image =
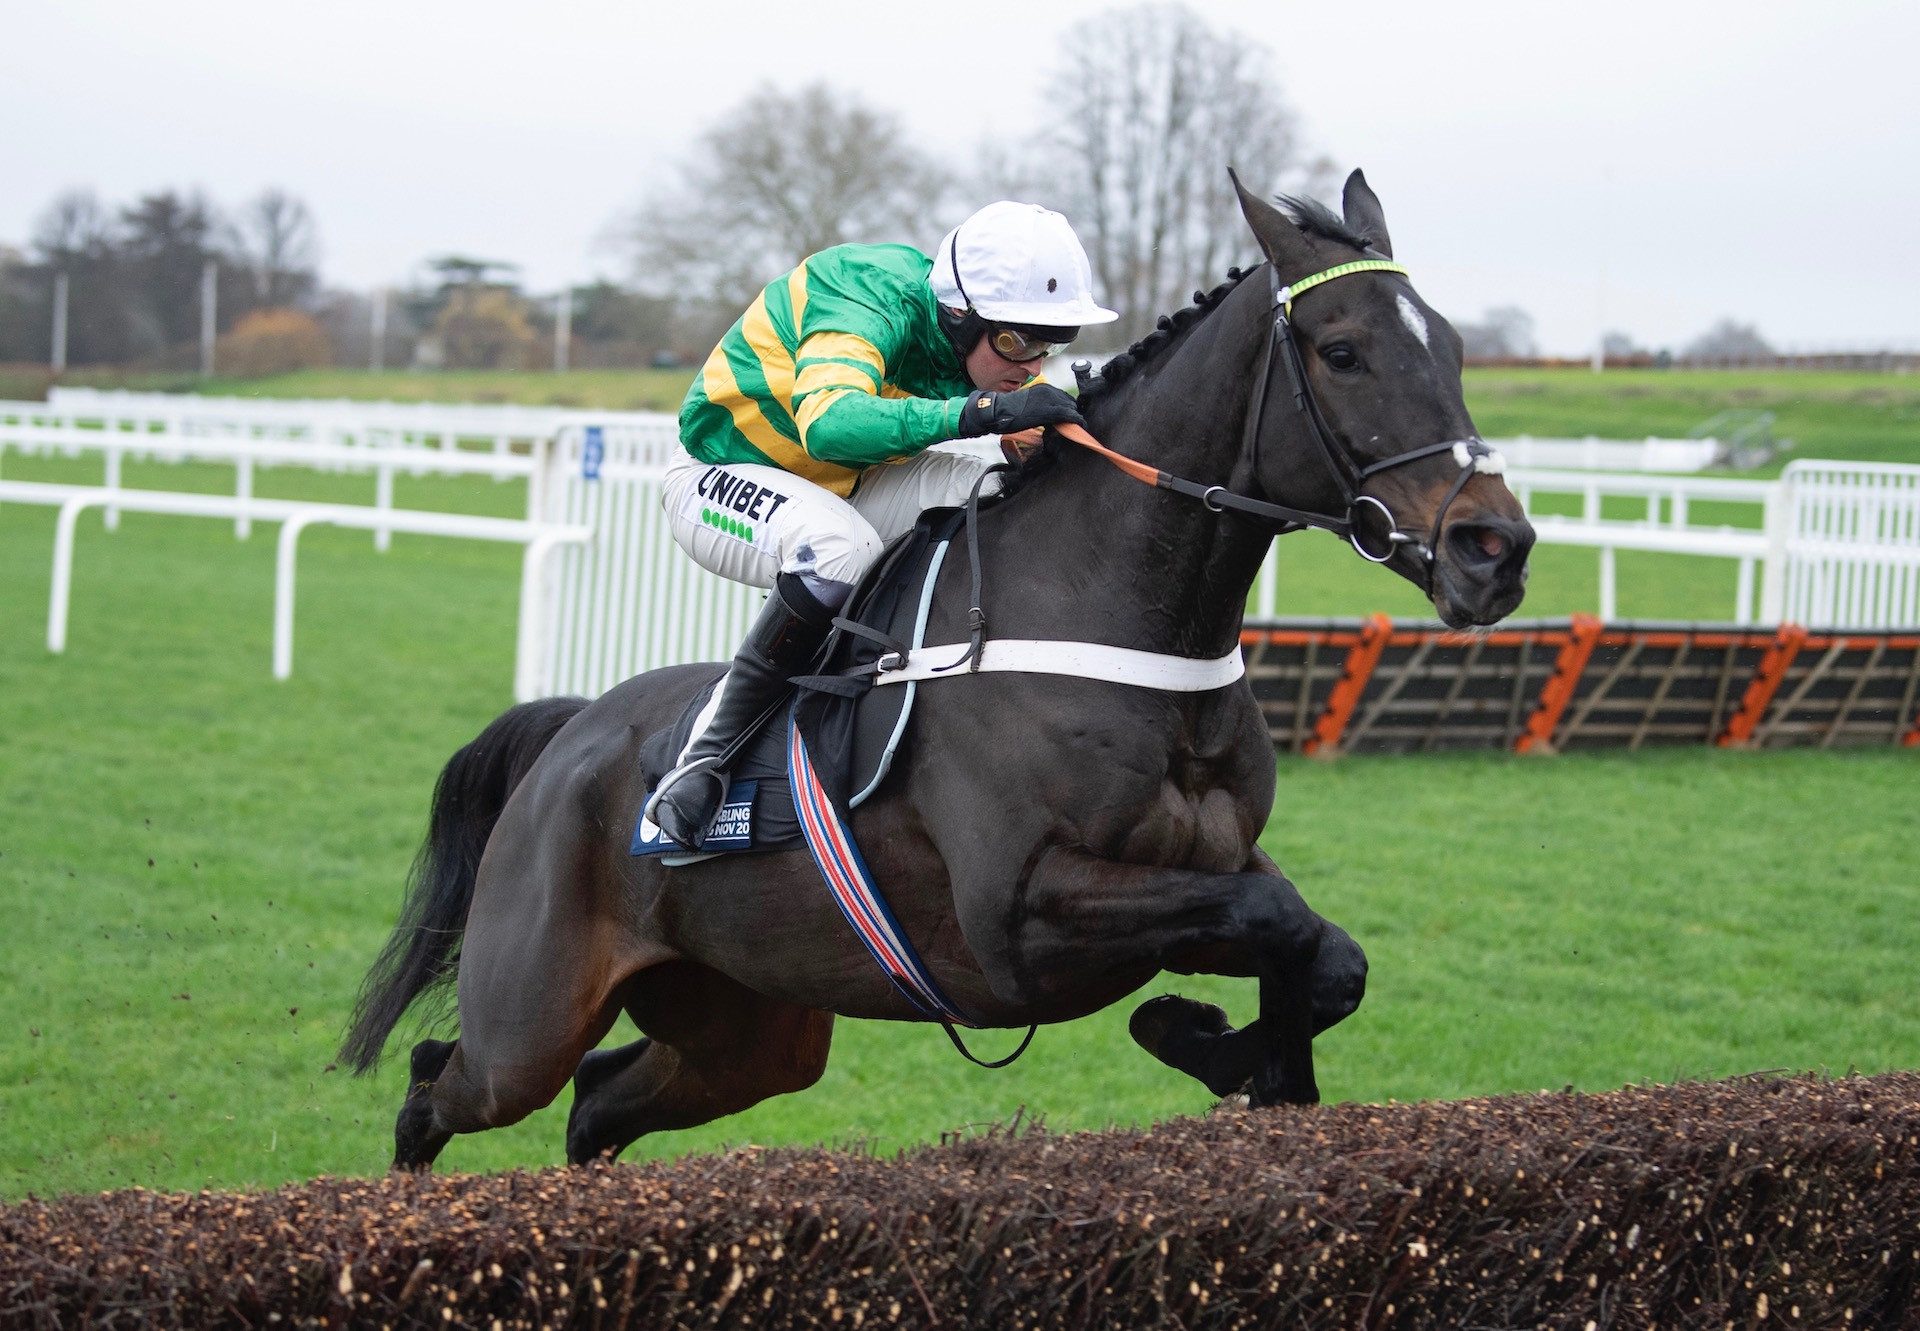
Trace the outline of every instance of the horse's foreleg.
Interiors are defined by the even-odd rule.
[[[638,976],[628,990],[628,1011],[648,1037],[621,1048],[587,1054],[574,1078],[575,1098],[568,1122],[567,1151],[571,1163],[615,1157],[637,1138],[653,1132],[691,1127],[743,1110],[767,1098],[811,1087],[825,1068],[831,1037],[833,1015],[767,998],[712,970],[675,962]]]
[[[1138,1043],[1163,1062],[1202,1081],[1216,1094],[1225,1095],[1244,1087],[1264,1064],[1268,1044],[1265,1023],[1259,1018],[1236,1030],[1221,1007],[1175,995],[1164,995],[1141,1004],[1130,1019],[1130,1032]],[[1312,966],[1312,1032],[1316,1035],[1355,1012],[1364,996],[1368,965],[1364,952],[1345,930],[1327,921]],[[1257,957],[1217,950],[1177,959],[1170,969],[1185,973],[1260,975]],[[1273,860],[1256,846],[1248,870],[1284,878]]]
[[[1257,1052],[1253,1077],[1256,1103],[1313,1103],[1318,1097],[1313,1073],[1312,1040],[1315,1029],[1315,962],[1332,927],[1309,908],[1283,874],[1259,871],[1221,874],[1118,863],[1063,848],[1044,855],[1029,877],[1011,955],[991,978],[997,990],[1038,998],[1083,971],[1092,952],[1117,971],[1147,963],[1163,969],[1182,957],[1217,949],[1249,957],[1261,980],[1260,1032],[1248,1046]]]
[[[1161,1061],[1202,1081],[1214,1094],[1224,1096],[1244,1087],[1264,1059],[1267,1047],[1264,1023],[1257,1017],[1243,1027],[1234,1028],[1222,1007],[1169,993],[1146,1001],[1134,1011],[1128,1026],[1133,1039]],[[1368,961],[1358,944],[1340,927],[1328,921],[1312,966],[1311,1025],[1315,1036],[1352,1014],[1364,996]],[[1185,958],[1168,968],[1182,973],[1259,974],[1255,961],[1219,960],[1208,963]]]

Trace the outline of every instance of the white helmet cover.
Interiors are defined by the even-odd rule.
[[[983,318],[1003,323],[1049,326],[1082,326],[1115,321],[1119,314],[1098,305],[1093,299],[1091,267],[1084,249],[1064,215],[1027,202],[1001,201],[984,206],[941,239],[928,280],[940,304],[955,309],[971,308]]]

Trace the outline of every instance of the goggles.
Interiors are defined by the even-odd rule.
[[[993,350],[1007,361],[1023,363],[1048,357],[1064,349],[1078,334],[1078,327],[1020,327],[989,323],[986,336]]]

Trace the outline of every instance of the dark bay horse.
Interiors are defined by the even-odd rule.
[[[631,680],[593,702],[556,698],[512,708],[447,763],[402,918],[365,984],[342,1057],[365,1072],[412,1001],[457,971],[458,1039],[419,1043],[396,1129],[396,1166],[426,1168],[453,1134],[507,1125],[548,1104],[574,1079],[568,1158],[614,1155],[644,1133],[696,1125],[812,1084],[824,1069],[835,1017],[924,1020],[871,961],[803,852],[731,856],[673,870],[627,853],[643,791],[636,750],[724,666],[663,669]],[[1095,453],[1061,445],[1052,467],[979,516],[977,538],[993,638],[1080,640],[1199,659],[1235,650],[1250,586],[1282,518],[1330,528],[1424,589],[1449,625],[1491,624],[1518,606],[1533,532],[1478,441],[1461,393],[1459,339],[1394,266],[1380,204],[1357,171],[1345,186],[1344,217],[1296,200],[1284,212],[1241,190],[1241,208],[1268,262],[1205,296],[1113,363],[1082,397],[1090,427],[1112,450],[1194,483],[1188,495],[1147,487]],[[852,825],[876,878],[940,986],[983,1026],[1067,1022],[1112,1004],[1166,971],[1258,977],[1258,1019],[1234,1031],[1218,1009],[1169,995],[1134,1013],[1135,1039],[1219,1093],[1250,1082],[1255,1104],[1316,1101],[1311,1039],[1360,1003],[1366,968],[1360,947],[1313,911],[1256,843],[1275,797],[1276,753],[1248,683],[1184,693],[1052,674],[974,673],[922,689],[906,751]],[[967,559],[945,561],[926,641],[966,642]],[[624,1009],[646,1038],[591,1053]]]

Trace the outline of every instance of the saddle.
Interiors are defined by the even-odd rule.
[[[818,779],[844,808],[857,807],[880,788],[902,743],[918,687],[915,683],[877,690],[870,685],[873,663],[899,648],[922,646],[934,584],[952,539],[966,520],[963,508],[936,508],[924,512],[913,528],[890,543],[879,560],[857,586],[813,667],[815,674],[796,677],[797,694],[793,706],[777,709],[744,739],[732,765],[728,795],[699,852],[688,852],[641,817],[629,848],[633,856],[657,856],[668,866],[692,863],[722,854],[787,850],[805,845],[789,779],[789,748],[792,727],[798,724]],[[720,681],[716,680],[692,697],[674,724],[650,736],[640,748],[639,763],[649,794],[674,764],[687,743],[698,716]]]

